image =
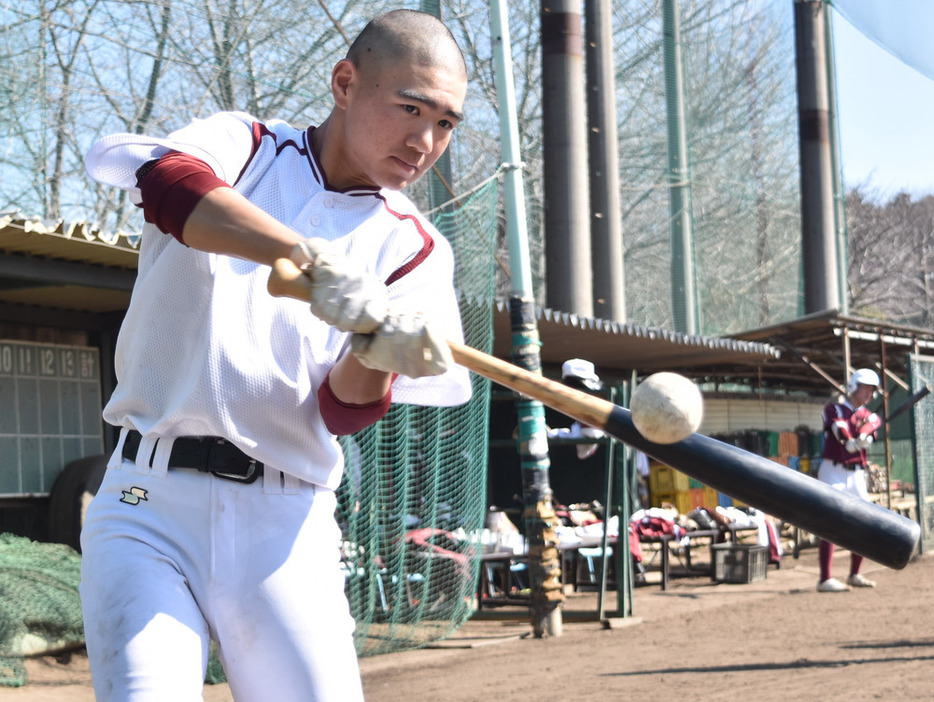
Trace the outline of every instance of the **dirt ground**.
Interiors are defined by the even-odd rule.
[[[610,628],[595,620],[595,593],[570,594],[564,612],[564,631],[561,637],[531,638],[526,610],[516,606],[479,611],[451,640],[435,648],[363,658],[361,666],[367,702],[459,702],[578,699],[591,695],[593,699],[754,699],[760,702],[799,700],[934,700],[934,609],[931,605],[934,556],[919,557],[902,571],[893,571],[867,561],[862,571],[879,583],[876,589],[833,594],[816,593],[817,554],[814,548],[803,551],[797,561],[787,554],[780,569],[770,566],[765,580],[746,584],[712,583],[708,577],[677,578],[664,593],[656,583],[636,588],[631,619],[615,619],[616,594],[611,591],[607,600]],[[37,702],[81,702],[93,699],[86,657],[79,652],[66,659],[41,658],[28,661],[29,684],[21,688],[0,688],[0,699]],[[206,686],[204,700],[218,702],[233,700],[226,685]],[[835,574],[845,575],[849,558],[839,550],[835,559]]]

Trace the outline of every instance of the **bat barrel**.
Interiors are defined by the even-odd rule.
[[[704,484],[781,520],[795,525],[823,539],[891,568],[900,569],[907,565],[916,551],[920,536],[920,526],[913,521],[876,504],[865,501],[763,457],[709,437],[695,434],[678,443],[662,445],[647,441],[634,427],[628,410],[616,405],[605,427],[608,433],[661,462],[674,467]]]

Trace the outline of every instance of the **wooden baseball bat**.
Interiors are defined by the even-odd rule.
[[[900,569],[906,566],[916,551],[921,528],[913,521],[876,504],[864,501],[778,463],[718,440],[697,433],[675,444],[657,444],[644,438],[634,426],[628,409],[528,371],[462,344],[448,342],[454,361],[475,373],[544,404],[584,424],[596,427],[649,456],[694,478],[704,484],[785,522],[793,524],[823,539],[891,568]],[[270,294],[308,300],[309,280],[287,259],[280,259],[274,266],[268,285]]]

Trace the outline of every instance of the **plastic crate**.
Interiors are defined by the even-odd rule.
[[[724,544],[713,544],[712,549],[713,565],[712,578],[714,582],[735,583],[750,583],[766,579],[767,573],[768,547],[749,544],[740,544],[726,543]]]
[[[650,493],[651,500],[650,500],[652,507],[660,507],[664,503],[668,503],[675,507],[680,514],[686,514],[690,512],[692,508],[691,501],[691,494],[686,490],[668,493]]]
[[[650,491],[661,493],[674,493],[689,489],[690,485],[690,481],[687,475],[664,464],[652,463],[650,466]]]

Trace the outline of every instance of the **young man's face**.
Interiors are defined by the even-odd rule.
[[[336,188],[350,185],[373,185],[397,191],[414,182],[428,171],[446,149],[455,128],[461,120],[467,82],[459,72],[443,67],[399,63],[366,73],[355,70],[346,92],[343,161],[337,165],[339,173],[328,173],[329,179]]]
[[[863,384],[858,384],[856,389],[852,395],[852,404],[856,407],[866,404],[870,400],[871,400],[876,390],[875,386]]]

